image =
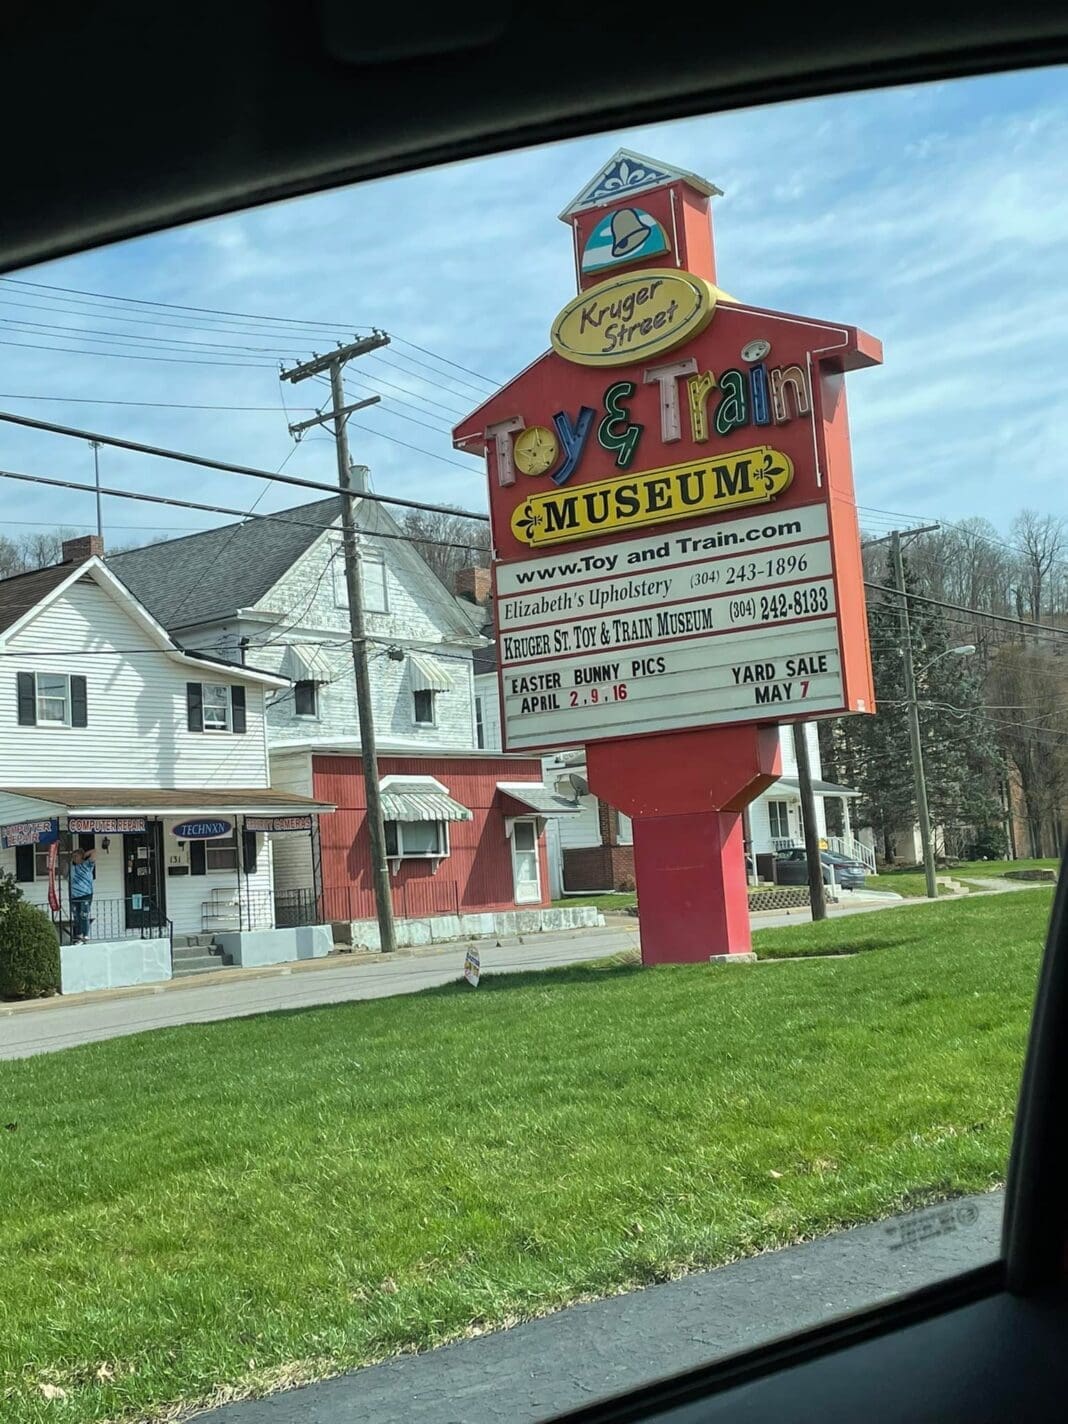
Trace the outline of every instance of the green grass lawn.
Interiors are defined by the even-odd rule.
[[[924,872],[894,872],[875,875],[869,874],[866,878],[867,888],[878,891],[887,891],[909,898],[920,898],[926,896],[926,882]],[[940,893],[944,893],[941,886]]]
[[[1039,939],[1045,928],[1052,899],[1052,887],[1037,886],[1031,890],[966,899],[838,917],[819,923],[754,931],[753,946],[761,959],[793,958],[798,956],[859,954],[870,950],[911,949],[952,953],[955,948],[965,961],[978,960],[988,951],[1011,952],[1020,945]]]
[[[632,892],[607,892],[568,896],[553,901],[554,907],[578,907],[591,906],[608,912],[625,910],[636,905],[636,894]]]
[[[727,969],[698,966],[645,971],[618,965],[499,977],[411,996],[160,1031],[0,1066],[0,1172],[0,1418],[7,1424],[156,1418],[166,1406],[264,1389],[534,1315],[575,1299],[647,1283],[949,1196],[991,1188],[1002,1179],[1050,892],[1040,889],[1011,896],[886,912],[758,935],[761,953],[887,947],[887,952]]]

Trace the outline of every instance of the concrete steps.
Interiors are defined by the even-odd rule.
[[[213,972],[228,966],[228,961],[223,952],[215,943],[212,934],[178,935],[174,936],[172,978],[187,977],[201,973]]]

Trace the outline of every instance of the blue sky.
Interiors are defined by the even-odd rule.
[[[17,274],[30,281],[150,301],[339,325],[317,331],[119,307],[0,282],[0,408],[264,467],[321,479],[334,478],[333,443],[323,435],[308,437],[294,453],[283,409],[321,402],[323,388],[279,386],[276,353],[302,359],[350,329],[380,326],[399,338],[388,350],[351,366],[355,396],[380,391],[383,405],[354,417],[353,456],[370,465],[376,490],[483,508],[481,464],[451,449],[447,428],[490,389],[486,378],[504,381],[546,348],[550,319],[575,290],[568,232],[555,216],[619,145],[702,174],[725,190],[714,209],[720,283],[742,301],[859,325],[884,340],[885,366],[849,378],[858,503],[927,520],[984,515],[1003,531],[1023,506],[1068,516],[1063,447],[1068,411],[1068,106],[1063,68],[848,96],[617,132],[325,194],[128,243]],[[248,508],[264,488],[257,482],[104,449],[101,454],[104,483]],[[2,468],[82,480],[91,477],[91,454],[83,443],[2,425]],[[91,522],[92,497],[8,483],[0,484],[5,532]],[[210,516],[108,499],[104,518],[111,544],[218,523]],[[91,357],[29,347],[80,344],[74,334],[31,328],[30,323],[95,332],[151,339],[139,344],[100,341]],[[186,410],[72,402],[91,400],[261,407],[254,410]],[[302,502],[301,492],[276,485],[261,496],[260,511]],[[268,349],[217,352],[180,341]],[[234,364],[187,364],[171,358],[186,354]],[[139,351],[138,360],[100,354],[106,350]],[[17,400],[12,395],[61,396],[63,401]]]

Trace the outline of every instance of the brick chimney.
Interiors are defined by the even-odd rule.
[[[484,567],[470,567],[458,571],[455,576],[454,587],[456,595],[480,606],[489,602],[492,590],[491,574],[489,569]]]
[[[88,535],[63,541],[61,547],[61,563],[76,563],[84,561],[93,556],[102,558],[104,554],[104,546],[102,538],[97,535]]]

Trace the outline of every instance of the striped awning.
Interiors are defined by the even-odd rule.
[[[281,666],[281,672],[295,682],[304,681],[321,684],[333,681],[335,674],[330,662],[321,648],[311,645],[294,645],[286,647]]]
[[[433,778],[406,778],[388,775],[381,783],[381,799],[384,820],[412,822],[419,821],[467,821],[473,819],[473,812],[448,795],[444,787]]]
[[[429,654],[414,652],[408,653],[412,689],[446,693],[453,685],[449,672]]]

